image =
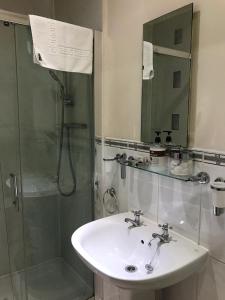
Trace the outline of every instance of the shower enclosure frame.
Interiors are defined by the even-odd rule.
[[[5,10],[1,9],[0,10],[0,21],[7,22],[20,25],[30,26],[29,17],[26,15]],[[93,154],[93,158],[91,164],[92,180],[92,184],[91,188],[92,192],[90,202],[91,200],[92,212],[91,210],[92,218],[93,220],[94,218],[94,182],[95,176],[94,178],[95,163],[94,156],[95,150],[94,152],[95,146],[95,126],[94,118],[90,130],[90,136],[91,136],[90,140],[91,150]],[[93,60],[93,72],[91,82],[91,93],[92,101],[90,107],[90,109],[93,113],[93,119],[94,117],[94,108],[95,104],[94,91],[94,59]],[[19,190],[20,198],[22,209],[22,217],[23,215],[23,193],[22,180],[20,180],[19,185]],[[21,179],[22,177],[22,169],[21,162],[20,160],[20,164],[19,173]],[[19,139],[19,152],[21,151],[20,146],[20,136]],[[93,44],[93,58],[95,57],[94,54],[94,42]],[[26,279],[25,282],[25,288],[27,291],[26,283]],[[94,40],[95,42],[95,29],[94,31]],[[23,269],[26,270],[26,264]],[[93,282],[93,290],[94,288],[94,280]],[[26,276],[26,271],[25,273],[25,278]],[[25,297],[27,300],[27,295]],[[13,289],[13,285],[12,283],[12,287]],[[24,250],[26,253],[25,249]]]
[[[5,10],[0,9],[0,20],[3,21],[10,22],[22,25],[30,25],[29,18],[28,16],[21,14],[15,13]]]

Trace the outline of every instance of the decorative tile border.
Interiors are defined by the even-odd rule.
[[[189,149],[192,153],[194,161],[202,162],[215,165],[221,166],[225,166],[225,155],[224,153],[220,153],[216,151],[214,152],[195,149]],[[149,151],[149,147],[150,145],[145,143],[126,140],[113,139],[109,138],[105,138],[104,141],[105,145],[110,147],[114,147],[122,149],[127,149],[141,152],[145,152],[148,153]],[[101,144],[103,140],[99,137],[95,137],[97,138],[95,139],[97,144]]]
[[[149,152],[149,144],[147,144],[139,142],[132,141],[120,140],[105,138],[105,145],[113,147],[117,147],[123,149],[127,149],[142,152]]]

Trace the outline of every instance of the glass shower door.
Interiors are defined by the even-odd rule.
[[[74,101],[74,105],[65,106],[65,138],[63,146],[63,156],[61,170],[61,177],[64,190],[71,187],[71,180],[68,162],[68,153],[66,135],[66,130],[70,130],[70,138],[71,154],[77,177],[77,192],[69,197],[62,196],[57,187],[56,179],[59,149],[59,135],[61,123],[61,113],[62,101],[58,85],[49,74],[48,70],[33,63],[33,56],[31,32],[29,27],[21,25],[15,25],[15,31],[17,66],[18,93],[19,111],[21,169],[22,179],[22,189],[25,259],[25,265],[27,296],[27,300],[88,300],[93,294],[93,275],[81,261],[76,254],[71,244],[71,236],[75,229],[83,224],[92,220],[92,173],[93,151],[91,145],[93,141],[93,119],[91,85],[91,76],[77,74],[72,77],[63,73],[54,71],[59,78]],[[80,129],[72,128],[74,123],[85,123],[87,127]],[[69,76],[70,80],[64,80]]]
[[[26,295],[25,282],[23,274],[24,266],[23,211],[21,199],[20,181],[21,183],[20,171],[19,129],[18,114],[17,79],[15,37],[15,26],[11,23],[0,21],[0,38],[1,42],[0,49],[0,116],[0,163],[1,167],[0,172],[0,299],[14,300],[13,299],[19,300],[26,299]]]
[[[93,214],[93,172],[94,150],[92,76],[81,74],[67,74],[60,72],[55,72],[65,87],[66,93],[72,100],[69,105],[65,105],[65,122],[64,126],[65,138],[63,145],[62,161],[60,175],[63,190],[70,189],[71,185],[71,160],[76,174],[76,192],[67,198],[58,191],[56,178],[59,153],[59,135],[61,123],[61,110],[63,101],[60,95],[58,85],[49,74],[48,70],[34,64],[31,34],[29,27],[0,21],[0,99],[1,103],[0,110],[0,300],[86,300],[93,296],[93,274],[82,262],[76,254],[70,242],[72,233],[80,226],[92,220]],[[70,147],[70,159],[67,153]]]

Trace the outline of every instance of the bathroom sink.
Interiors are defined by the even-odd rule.
[[[188,239],[170,230],[171,241],[168,243],[161,244],[158,239],[153,240],[150,247],[149,242],[152,237],[152,233],[160,233],[161,229],[154,223],[143,217],[142,220],[144,224],[140,227],[135,227],[129,228],[129,224],[124,222],[124,218],[133,218],[132,213],[122,213],[91,222],[81,227],[75,231],[72,237],[72,244],[80,257],[92,271],[106,279],[110,280],[114,284],[122,288],[131,289],[143,289],[160,289],[176,283],[184,279],[190,275],[200,270],[207,260],[208,254],[208,250],[200,246]]]

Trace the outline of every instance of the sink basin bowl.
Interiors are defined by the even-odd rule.
[[[129,228],[129,224],[124,222],[125,217],[133,218],[132,213],[122,213],[91,222],[81,227],[75,231],[72,237],[72,242],[73,246],[81,258],[91,270],[105,279],[109,280],[118,287],[128,289],[160,289],[176,283],[184,279],[190,275],[200,270],[207,260],[208,254],[208,250],[200,246],[188,239],[172,231],[170,233],[172,239],[169,243],[161,244],[158,239],[153,240],[150,247],[149,242],[154,232],[160,233],[161,229],[154,223],[145,218],[142,218],[143,224],[141,227]]]

